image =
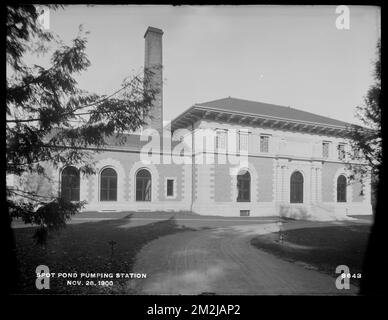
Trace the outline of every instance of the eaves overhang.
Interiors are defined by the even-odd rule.
[[[199,120],[204,120],[222,122],[261,127],[291,131],[300,131],[306,133],[334,136],[339,136],[344,137],[349,136],[351,124],[348,126],[338,126],[330,124],[282,118],[273,116],[264,115],[233,111],[217,108],[212,108],[206,107],[196,104],[174,119],[171,123],[171,130],[173,131],[180,128],[187,128]]]

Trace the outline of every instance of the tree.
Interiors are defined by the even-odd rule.
[[[368,165],[358,165],[353,163],[348,165],[351,173],[351,178],[358,177],[363,184],[366,177],[371,176],[373,195],[377,187],[379,174],[382,162],[382,142],[381,119],[381,107],[380,103],[381,87],[381,43],[379,39],[377,46],[377,57],[374,63],[374,67],[373,74],[374,82],[369,89],[362,104],[356,107],[356,115],[364,126],[359,126],[353,125],[350,129],[350,141],[353,152],[350,155],[350,159],[360,161]]]
[[[87,175],[95,173],[91,156],[87,148],[92,146],[101,150],[106,143],[106,138],[115,135],[120,144],[125,142],[125,131],[134,131],[144,124],[158,90],[150,85],[153,73],[147,70],[143,73],[124,79],[122,87],[108,96],[87,92],[79,88],[74,76],[86,70],[91,64],[85,52],[87,41],[86,34],[81,27],[77,37],[68,46],[55,38],[53,34],[41,28],[38,21],[39,13],[34,5],[7,6],[7,28],[6,49],[7,71],[6,112],[6,175],[22,178],[26,175],[38,175],[49,180],[44,163],[49,163],[56,168],[72,164],[80,166],[80,172]],[[24,222],[37,224],[36,240],[43,244],[47,239],[48,232],[65,227],[66,221],[83,207],[84,202],[71,202],[63,199],[57,194],[47,196],[40,193],[41,188],[29,189],[6,185],[7,201],[10,219],[21,218]],[[50,67],[46,68],[39,65],[27,65],[24,58],[26,54],[47,54],[53,43],[56,47],[51,56]],[[59,6],[48,6],[53,10],[60,10]]]
[[[364,99],[363,104],[357,107],[357,114],[365,128],[354,126],[351,133],[353,149],[362,151],[353,157],[367,162],[368,166],[360,166],[352,165],[351,169],[354,175],[359,175],[362,177],[370,173],[372,176],[372,189],[376,199],[374,205],[374,221],[368,243],[363,266],[363,270],[360,293],[365,294],[381,295],[385,294],[385,287],[382,285],[381,278],[376,272],[381,266],[382,257],[383,251],[381,247],[384,242],[385,225],[382,220],[385,211],[383,207],[384,202],[383,198],[384,182],[384,169],[382,165],[383,153],[383,147],[381,119],[382,112],[381,103],[381,44],[380,39],[377,44],[377,58],[374,62],[374,82],[369,89]]]

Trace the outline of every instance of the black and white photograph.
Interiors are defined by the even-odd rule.
[[[381,7],[373,5],[143,5],[126,4],[75,5],[7,4],[6,8],[6,97],[5,134],[7,230],[10,270],[7,275],[11,295],[176,295],[355,296],[373,294],[373,268],[378,216],[384,213],[381,206],[382,135],[381,130]],[[239,305],[202,305],[189,309],[151,305],[145,315],[160,315],[185,318],[185,314],[198,315],[239,315]]]

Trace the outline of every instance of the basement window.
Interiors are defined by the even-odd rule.
[[[240,216],[250,216],[250,210],[240,210]]]

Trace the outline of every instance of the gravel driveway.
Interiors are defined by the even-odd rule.
[[[188,231],[163,237],[152,241],[141,250],[137,257],[133,272],[147,273],[147,279],[129,281],[128,286],[140,294],[199,294],[204,293],[227,294],[278,294],[319,295],[357,294],[358,288],[352,286],[350,290],[338,290],[335,285],[335,278],[290,262],[284,261],[272,255],[257,249],[250,245],[250,241],[255,235],[276,231],[278,227],[275,223],[259,223],[250,225],[240,225],[196,231]]]

